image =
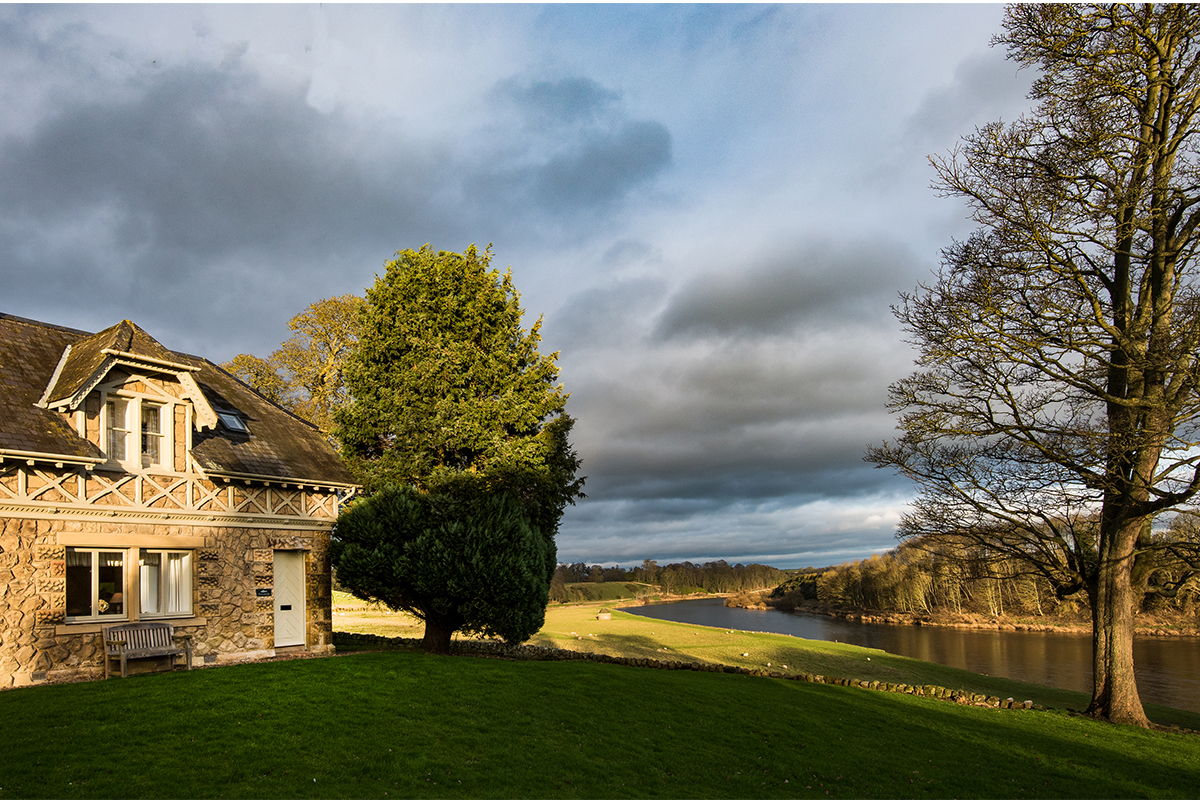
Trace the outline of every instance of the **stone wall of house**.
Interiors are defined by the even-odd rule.
[[[240,660],[273,654],[274,642],[273,596],[257,591],[273,589],[273,552],[278,549],[306,551],[307,648],[314,651],[333,651],[328,530],[301,531],[222,526],[132,524],[89,520],[0,518],[0,688],[73,676],[103,677],[102,636],[96,623],[66,625],[65,579],[67,546],[60,544],[59,534],[97,535],[96,546],[113,546],[112,535],[148,535],[174,537],[203,537],[204,546],[193,550],[193,619],[170,620],[180,632],[192,634],[195,664]]]

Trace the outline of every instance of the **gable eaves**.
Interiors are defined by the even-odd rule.
[[[65,348],[43,393],[39,400],[34,404],[42,408],[49,408],[48,402],[51,395],[68,360],[72,345],[68,344]]]
[[[167,372],[193,372],[200,371],[199,367],[180,362],[175,362],[126,351],[122,351],[111,348],[103,348],[100,352],[114,357],[121,363],[132,366],[149,366],[160,371],[165,367]]]
[[[185,395],[192,403],[198,426],[201,430],[208,429],[216,429],[218,422],[217,413],[203,393],[191,372],[178,374],[178,380],[185,391]],[[189,368],[196,371],[201,368]]]

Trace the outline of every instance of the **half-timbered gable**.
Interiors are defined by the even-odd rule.
[[[95,334],[0,314],[0,687],[48,680],[64,674],[103,675],[101,631],[108,624],[164,619],[193,637],[194,654],[204,662],[246,659],[286,649],[331,650],[331,588],[327,541],[339,508],[356,487],[325,437],[313,426],[268,401],[206,359],[170,351],[129,320]]]

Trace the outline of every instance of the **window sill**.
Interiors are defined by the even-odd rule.
[[[171,623],[176,629],[193,628],[208,625],[205,617],[189,617],[187,618],[143,618],[137,621],[132,621],[124,619],[102,622],[89,621],[56,625],[55,630],[56,636],[68,635],[101,633],[103,629],[109,626],[133,622],[152,622]]]
[[[164,465],[157,465],[143,466],[137,463],[110,460],[94,466],[94,470],[104,472],[133,474],[140,475],[185,476],[190,474],[169,468]]]

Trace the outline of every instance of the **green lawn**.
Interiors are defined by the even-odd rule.
[[[582,662],[528,662],[383,651],[326,658],[224,667],[88,683],[27,688],[0,693],[0,715],[7,736],[0,752],[0,798],[281,797],[676,797],[1194,797],[1200,782],[1200,736],[1116,727],[1060,712],[986,710],[907,696],[743,675],[669,671]]]
[[[1046,707],[1081,710],[1088,705],[1088,694],[975,673],[858,646],[797,638],[785,635],[732,631],[652,619],[612,609],[612,620],[597,620],[601,605],[550,606],[543,629],[530,640],[530,644],[663,661],[699,662],[767,669],[788,675],[809,674],[920,685],[930,684],[1020,701],[1029,700]],[[397,637],[421,638],[422,629],[419,621],[394,613],[366,610],[361,601],[345,596],[341,606],[348,611],[340,618],[335,610],[335,629]],[[1156,705],[1146,705],[1147,713],[1154,722],[1200,730],[1200,714]]]

